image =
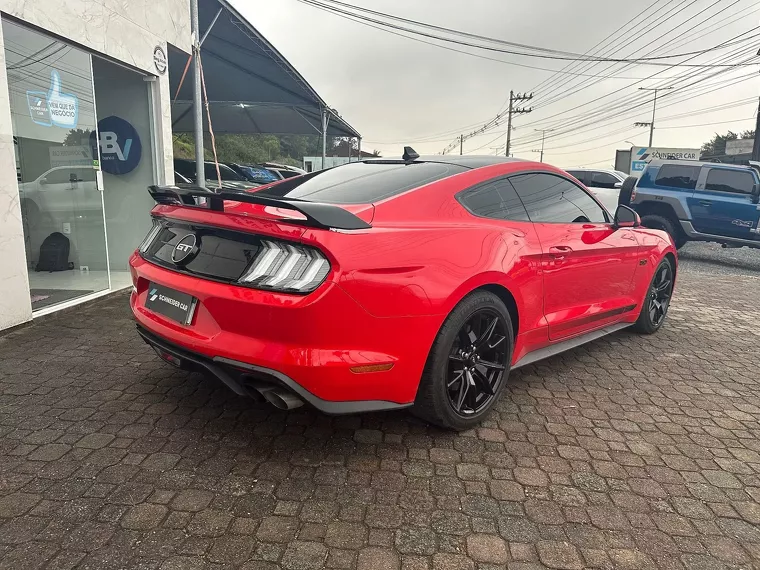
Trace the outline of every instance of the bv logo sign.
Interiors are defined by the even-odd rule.
[[[130,123],[118,116],[110,116],[98,121],[99,142],[101,169],[105,172],[115,175],[122,175],[130,172],[137,167],[141,158],[141,143],[138,133]],[[90,140],[94,152],[94,140],[95,132],[90,135]]]

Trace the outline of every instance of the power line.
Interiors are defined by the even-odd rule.
[[[555,55],[545,52],[547,48],[530,47],[540,52],[534,54],[472,43],[445,37],[412,29],[356,14],[323,3],[318,0],[295,0],[297,1],[334,14],[342,14],[351,16],[357,21],[374,23],[385,28],[404,31],[417,35],[459,45],[495,52],[519,56],[556,60],[579,61],[599,61],[615,63],[634,63],[644,65],[652,65],[669,67],[673,64],[658,61],[664,59],[673,59],[690,55],[702,55],[709,52],[712,48],[693,52],[649,58],[623,59],[619,58],[586,58],[581,55],[570,52],[560,52],[568,55]],[[513,43],[491,38],[482,37],[486,41],[507,44]],[[689,64],[690,67],[704,67],[698,64]],[[352,7],[357,10],[368,10],[362,8]],[[384,15],[389,18],[396,18],[392,16]],[[553,52],[558,50],[547,50]]]
[[[659,71],[645,78],[641,79],[635,83],[631,85],[624,88],[621,88],[597,98],[572,108],[550,116],[542,120],[537,123],[530,123],[527,125],[532,126],[538,124],[544,123],[550,119],[567,114],[567,113],[577,109],[579,109],[592,103],[606,98],[619,92],[623,91],[628,88],[643,82],[647,79],[660,75],[664,71]],[[562,99],[567,98],[566,97],[576,93],[583,89],[590,87],[591,85],[579,89],[580,85],[579,84],[574,92],[570,93],[569,90],[559,94],[555,100],[540,104],[535,108],[539,109],[555,101],[560,100],[560,95]],[[722,46],[722,47],[726,47],[726,45],[733,45],[730,43],[756,30],[760,27],[756,27],[731,38],[714,47],[718,48]],[[503,112],[496,115],[497,116],[484,126],[484,131],[488,125],[494,126],[498,123],[499,119],[503,116]],[[724,56],[720,56],[712,59],[707,63],[712,62],[721,61],[721,59],[724,59],[725,53]],[[733,50],[734,53],[739,53],[737,52],[742,51],[738,48]],[[745,38],[740,42],[744,42],[753,38]],[[694,59],[694,57],[691,57],[684,61],[688,61],[690,59]],[[682,73],[680,77],[683,78],[684,74]],[[678,66],[678,64],[674,64],[673,67]],[[675,0],[671,0],[668,4],[672,2]],[[592,68],[595,64],[592,64]],[[646,45],[650,45],[651,43]],[[556,123],[557,121],[553,122]]]
[[[607,103],[597,107],[593,108],[571,117],[558,118],[574,110],[585,107],[592,103],[599,101],[623,90],[617,90],[569,109],[550,116],[538,122],[538,124],[544,123],[549,127],[559,126],[560,122],[563,126],[567,126],[567,120],[574,121],[582,120],[587,117],[593,117],[597,122],[599,118],[599,113],[616,110],[622,108],[628,107],[641,98],[635,96],[615,102]],[[701,81],[705,81],[717,75],[731,71],[730,69],[723,69],[722,71],[714,73],[689,85],[693,85]],[[693,73],[690,75],[688,73],[680,75],[682,79],[687,79],[697,76]],[[748,59],[742,60],[745,64],[756,58],[754,55]],[[729,54],[717,59],[732,57],[733,54]],[[639,83],[656,75],[655,74],[647,78],[642,79]],[[640,104],[633,107],[634,109],[641,106]],[[531,140],[531,145],[535,142]],[[741,50],[733,50],[737,52]]]
[[[581,132],[591,129],[592,130],[598,129],[600,123],[608,122],[612,119],[616,119],[611,124],[629,121],[630,110],[622,114],[614,113],[605,117],[599,117],[579,126],[577,125],[570,125],[557,136],[553,136],[554,140],[574,136]],[[712,84],[696,88],[700,91],[706,87],[714,87],[711,89],[682,99],[674,100],[670,103],[661,107],[666,108],[707,94],[724,88],[734,84],[743,82],[755,78],[756,74],[752,73],[738,78],[729,78],[727,85],[725,79],[719,83],[726,85]],[[536,143],[536,139],[519,143],[522,146],[531,146]],[[573,143],[564,146],[572,146],[579,143]],[[690,86],[685,86],[679,90],[687,89]]]
[[[699,55],[709,52],[709,49],[677,54],[643,58],[626,59],[616,58],[599,58],[562,50],[556,50],[479,35],[408,19],[393,15],[345,3],[338,0],[296,0],[302,3],[310,5],[329,12],[349,14],[361,20],[371,22],[382,26],[400,30],[438,40],[476,48],[519,56],[558,60],[579,61],[595,61],[621,63],[644,63],[653,65],[661,60],[674,59],[690,55]],[[391,20],[399,21],[426,28],[492,43],[535,51],[536,53],[523,52],[470,43],[409,28],[361,15],[335,7],[335,5],[343,6],[356,12],[373,14]],[[659,65],[669,65],[663,63]]]

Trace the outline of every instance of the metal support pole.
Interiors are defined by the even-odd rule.
[[[196,183],[198,186],[205,187],[205,178],[204,143],[203,130],[201,85],[199,29],[198,4],[198,0],[191,0],[190,4],[191,12],[191,20],[193,64],[194,75],[193,90],[193,116],[196,166]]]
[[[362,148],[361,144],[362,140],[361,137],[358,137],[358,160],[361,161],[362,157],[362,152],[361,148]]]
[[[463,135],[460,135],[460,155],[463,155]]]
[[[326,108],[322,110],[322,170],[324,170],[326,166],[327,140],[327,132],[328,116],[328,112]]]
[[[350,164],[351,160],[351,155],[353,138],[352,137],[348,137],[347,142],[347,149],[348,161]]]

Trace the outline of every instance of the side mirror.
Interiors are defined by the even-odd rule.
[[[622,187],[623,183],[622,182],[618,182],[614,184],[614,188],[617,189],[623,188]]]
[[[641,219],[638,213],[629,207],[624,205],[619,205],[615,213],[614,222],[614,228],[635,228],[641,226]]]
[[[48,183],[48,181],[46,177],[44,177],[39,180],[39,184],[44,185]]]

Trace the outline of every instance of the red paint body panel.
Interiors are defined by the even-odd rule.
[[[669,252],[675,258],[675,249],[665,233],[641,228],[614,229],[611,224],[538,224],[478,218],[465,210],[454,197],[461,190],[496,177],[528,170],[561,173],[549,166],[525,162],[511,162],[470,170],[375,204],[345,207],[373,225],[370,230],[330,231],[299,226],[297,214],[292,224],[281,221],[283,213],[272,208],[236,203],[223,212],[176,206],[156,206],[154,215],[298,242],[319,248],[330,261],[332,270],[320,288],[305,296],[275,293],[201,279],[151,264],[135,253],[130,261],[136,291],[131,296],[131,306],[139,325],[175,344],[208,357],[222,357],[276,370],[322,399],[334,402],[380,400],[403,404],[413,402],[430,348],[447,315],[467,294],[483,286],[496,287],[514,297],[519,320],[512,361],[555,342],[617,322],[634,322],[658,262]],[[185,327],[144,308],[148,282],[155,282],[195,296],[200,301],[192,323]],[[393,363],[389,371],[364,374],[351,373],[352,366]]]

